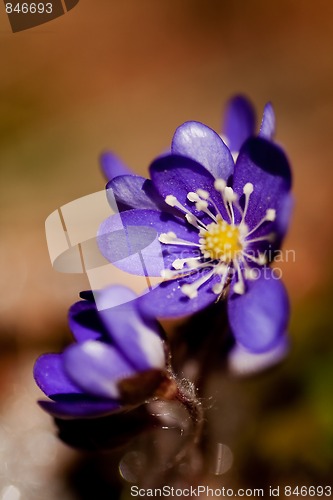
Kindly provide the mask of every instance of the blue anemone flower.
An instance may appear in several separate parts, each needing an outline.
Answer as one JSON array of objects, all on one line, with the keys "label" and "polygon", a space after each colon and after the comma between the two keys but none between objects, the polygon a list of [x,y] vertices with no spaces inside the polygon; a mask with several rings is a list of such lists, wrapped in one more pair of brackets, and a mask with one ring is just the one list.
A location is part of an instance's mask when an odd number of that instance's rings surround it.
[{"label": "blue anemone flower", "polygon": [[34,376],[37,384],[50,399],[39,401],[40,406],[54,417],[65,419],[95,417],[109,414],[128,405],[141,403],[152,396],[165,378],[166,359],[164,345],[157,322],[142,317],[138,310],[134,292],[122,286],[114,286],[99,292],[99,305],[103,303],[106,308],[98,311],[91,294],[86,295],[88,300],[82,300],[74,304],[69,311],[69,325],[76,341],[60,354],[51,353],[40,356],[34,365]]},{"label": "blue anemone flower", "polygon": [[[105,151],[100,157],[100,163],[101,169],[106,179],[113,182],[106,187],[111,187],[117,202],[119,211],[134,208],[152,208],[151,196],[153,189],[149,180],[134,173],[123,161],[118,155],[111,151]],[[243,143],[250,137],[256,135],[256,114],[253,106],[247,98],[241,95],[236,95],[227,101],[223,115],[221,131],[221,137],[229,149],[234,159],[236,159]],[[200,136],[202,132],[198,130],[199,135],[195,134],[196,122],[192,121],[185,124],[177,129],[171,147],[165,154],[169,153],[182,154],[192,157],[194,152],[177,140],[177,136],[184,134],[190,126],[193,132],[187,137],[195,149],[194,159],[200,162]],[[270,102],[265,105],[258,136],[273,140],[275,133],[275,112]],[[115,178],[122,176],[121,186],[118,191],[118,182]],[[124,194],[124,185],[127,181],[128,185],[128,192]],[[202,157],[203,165],[207,164],[208,159]]]},{"label": "blue anemone flower", "polygon": [[[289,315],[289,302],[284,286],[269,266],[280,246],[287,229],[292,207],[290,166],[283,150],[271,141],[274,131],[274,115],[271,105],[266,106],[259,136],[247,138],[239,151],[235,150],[252,129],[252,119],[244,119],[251,114],[244,112],[244,101],[234,101],[229,114],[227,131],[233,148],[232,152],[219,135],[204,124],[197,122],[186,122],[177,129],[172,141],[171,154],[158,158],[150,167],[151,180],[140,181],[136,176],[118,176],[108,184],[109,193],[129,209],[112,216],[102,223],[98,235],[99,248],[105,257],[124,270],[134,274],[142,274],[137,265],[137,260],[125,255],[120,259],[110,234],[122,227],[128,235],[134,226],[139,245],[144,247],[148,227],[155,230],[160,243],[163,260],[152,254],[148,262],[150,276],[161,276],[166,280],[140,299],[141,307],[152,316],[175,317],[194,313],[227,295],[229,323],[237,342],[250,351],[259,353],[275,348],[285,334]],[[232,120],[248,123],[237,136],[237,127],[231,126]]]}]

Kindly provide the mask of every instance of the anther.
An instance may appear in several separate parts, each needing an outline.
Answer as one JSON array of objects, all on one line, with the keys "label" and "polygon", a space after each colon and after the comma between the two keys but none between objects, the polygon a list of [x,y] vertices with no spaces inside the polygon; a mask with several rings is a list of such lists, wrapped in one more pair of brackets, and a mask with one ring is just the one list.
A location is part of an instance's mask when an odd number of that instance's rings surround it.
[{"label": "anther", "polygon": [[249,195],[253,193],[254,187],[252,183],[249,182],[245,184],[243,188],[243,192],[245,195]]},{"label": "anther", "polygon": [[187,296],[191,299],[196,298],[198,294],[197,289],[192,286],[188,284],[186,284],[181,287],[181,291]]},{"label": "anther", "polygon": [[197,193],[199,197],[205,200],[207,200],[208,199],[210,195],[208,194],[210,193],[205,190],[198,188],[200,189],[197,189],[196,193]]},{"label": "anther", "polygon": [[177,270],[179,270],[183,269],[185,262],[183,259],[177,259],[172,263],[172,267]]},{"label": "anther", "polygon": [[224,284],[222,283],[218,283],[214,285],[213,284],[212,290],[214,294],[219,295],[222,293],[224,286]]},{"label": "anther", "polygon": [[203,211],[207,209],[208,208],[208,204],[207,201],[201,200],[199,200],[196,204],[196,209],[199,211]]},{"label": "anther", "polygon": [[266,213],[265,219],[268,221],[269,221],[273,222],[275,220],[276,216],[276,210],[274,209],[268,209],[267,208]]},{"label": "anther", "polygon": [[188,200],[192,202],[196,202],[199,201],[199,197],[197,193],[193,192],[189,192],[187,195]]},{"label": "anther", "polygon": [[228,202],[233,202],[237,200],[237,195],[233,190],[231,187],[226,187],[224,191],[224,193],[225,197]]},{"label": "anther", "polygon": [[161,273],[161,277],[165,279],[170,279],[174,277],[174,274],[172,270],[162,270]]},{"label": "anther", "polygon": [[245,288],[244,283],[243,283],[239,281],[233,286],[233,291],[236,293],[240,295],[244,294],[245,290]]},{"label": "anther", "polygon": [[165,201],[169,206],[173,207],[177,205],[178,201],[176,197],[172,195],[168,195],[165,197]]},{"label": "anther", "polygon": [[226,181],[223,179],[220,178],[215,180],[214,185],[215,190],[220,191],[218,192],[223,192],[226,187]]},{"label": "anther", "polygon": [[163,233],[159,236],[158,240],[162,243],[166,244],[171,243],[177,238],[176,234],[173,232],[169,232],[167,233]]}]

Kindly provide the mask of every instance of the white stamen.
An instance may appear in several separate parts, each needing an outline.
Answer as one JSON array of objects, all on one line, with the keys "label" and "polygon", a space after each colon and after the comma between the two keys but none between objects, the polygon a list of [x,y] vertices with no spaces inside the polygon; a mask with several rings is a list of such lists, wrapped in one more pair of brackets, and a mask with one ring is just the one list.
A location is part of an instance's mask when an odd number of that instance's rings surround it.
[{"label": "white stamen", "polygon": [[182,292],[190,298],[195,298],[197,295],[197,291],[201,285],[205,283],[207,281],[215,274],[215,270],[213,268],[211,271],[207,273],[201,278],[197,280],[191,284],[186,284],[181,287]]},{"label": "white stamen", "polygon": [[196,209],[205,213],[216,223],[217,221],[216,217],[208,208],[208,202],[205,200],[199,200],[196,204]]},{"label": "white stamen", "polygon": [[237,272],[238,282],[234,285],[233,290],[238,294],[244,294],[245,290],[245,286],[242,273],[242,269],[241,268],[238,260],[236,259],[234,259],[234,266]]},{"label": "white stamen", "polygon": [[175,275],[176,273],[171,270],[162,270],[161,273],[161,277],[165,279],[172,279]]},{"label": "white stamen", "polygon": [[227,273],[229,269],[230,268],[226,265],[222,263],[220,264],[218,264],[215,270],[215,273],[219,275],[223,275]]},{"label": "white stamen", "polygon": [[231,203],[237,200],[237,195],[231,187],[226,187],[224,191],[225,199],[226,197],[227,202],[231,202]]},{"label": "white stamen", "polygon": [[181,245],[195,247],[199,247],[200,249],[200,245],[196,243],[189,242],[189,241],[177,238],[176,234],[172,232],[168,232],[170,233],[163,233],[159,236],[158,240],[162,243],[167,244]]},{"label": "white stamen", "polygon": [[238,281],[233,287],[233,291],[238,294],[240,295],[244,294],[245,290],[245,287],[243,282]]},{"label": "white stamen", "polygon": [[259,221],[257,225],[248,232],[246,236],[248,236],[255,232],[263,223],[267,221],[272,222],[275,220],[276,214],[276,210],[274,209],[267,209],[266,212],[265,216]]},{"label": "white stamen", "polygon": [[199,194],[197,195],[203,199],[208,200],[209,196],[210,196],[208,191],[201,189],[197,189],[196,193]]},{"label": "white stamen", "polygon": [[213,293],[217,295],[220,295],[222,293],[224,286],[224,285],[221,281],[220,283],[216,283],[212,288]]},{"label": "white stamen", "polygon": [[193,258],[195,257],[187,259],[187,266],[192,269],[196,269],[202,266],[199,261],[202,258],[200,257]]},{"label": "white stamen", "polygon": [[[179,202],[176,197],[172,195],[168,195],[167,197],[166,195],[165,201],[167,204],[173,207],[175,207],[181,210],[183,213],[188,214],[189,214],[190,217],[195,217],[196,220],[198,224],[201,223],[205,228],[205,225],[197,218],[183,205]],[[194,195],[196,194],[194,193],[193,193]]]},{"label": "white stamen", "polygon": [[196,193],[192,192],[189,192],[187,195],[188,200],[192,202],[196,202],[199,201],[199,197]]},{"label": "white stamen", "polygon": [[276,210],[274,209],[268,209],[266,212],[266,220],[269,221],[273,222],[275,220],[276,216]]},{"label": "white stamen", "polygon": [[267,241],[272,242],[275,240],[276,236],[276,234],[274,233],[270,233],[267,235],[255,238],[248,240],[246,240],[246,243],[252,243],[262,241]]},{"label": "white stamen", "polygon": [[198,200],[200,201],[196,202],[196,209],[199,211],[205,211],[208,207],[208,202],[203,200]]},{"label": "white stamen", "polygon": [[245,184],[243,189],[243,193],[248,196],[254,191],[254,187],[252,183],[249,182]]},{"label": "white stamen", "polygon": [[191,299],[196,298],[198,294],[197,289],[191,285],[187,284],[186,284],[181,287],[181,291],[187,296]]},{"label": "white stamen", "polygon": [[165,197],[165,201],[169,206],[173,207],[177,205],[178,201],[176,197],[172,195],[168,195]]},{"label": "white stamen", "polygon": [[226,181],[223,179],[219,178],[214,181],[214,186],[215,190],[216,190],[222,193],[226,187]]},{"label": "white stamen", "polygon": [[201,258],[201,256],[197,257],[192,257],[181,259],[179,258],[175,260],[172,264],[173,268],[181,271],[186,263],[188,267],[184,270],[187,271],[195,269],[196,269],[200,266],[200,262],[198,262]]},{"label": "white stamen", "polygon": [[266,256],[263,254],[259,254],[258,257],[255,257],[243,251],[242,254],[248,259],[260,265],[265,265],[267,262]]},{"label": "white stamen", "polygon": [[172,264],[173,268],[179,270],[183,269],[184,265],[186,261],[186,259],[176,259]]},{"label": "white stamen", "polygon": [[[203,223],[192,214],[191,213],[187,213],[186,212],[185,217],[189,224],[193,225],[194,227],[198,229],[202,229],[202,225],[205,229],[206,225]],[[201,226],[199,224],[200,222]]]},{"label": "white stamen", "polygon": [[249,182],[245,184],[243,188],[243,192],[245,196],[245,203],[243,212],[242,216],[241,225],[245,222],[246,215],[248,210],[250,196],[253,192],[254,191],[254,187],[252,183]]},{"label": "white stamen", "polygon": [[163,233],[159,236],[158,240],[162,243],[167,244],[172,243],[177,237],[175,233],[173,232],[169,232],[167,233]]}]

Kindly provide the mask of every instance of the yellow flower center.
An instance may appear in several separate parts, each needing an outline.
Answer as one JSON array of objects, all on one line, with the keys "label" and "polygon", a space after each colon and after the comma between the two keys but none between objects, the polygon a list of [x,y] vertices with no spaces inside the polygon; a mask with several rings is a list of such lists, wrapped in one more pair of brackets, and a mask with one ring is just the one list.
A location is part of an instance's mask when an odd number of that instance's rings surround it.
[{"label": "yellow flower center", "polygon": [[214,222],[208,225],[206,231],[201,231],[200,237],[201,249],[205,257],[209,257],[214,260],[217,259],[227,263],[231,262],[242,250],[243,246],[241,242],[241,237],[239,228],[237,226],[233,226],[222,220],[218,220],[216,223]]}]

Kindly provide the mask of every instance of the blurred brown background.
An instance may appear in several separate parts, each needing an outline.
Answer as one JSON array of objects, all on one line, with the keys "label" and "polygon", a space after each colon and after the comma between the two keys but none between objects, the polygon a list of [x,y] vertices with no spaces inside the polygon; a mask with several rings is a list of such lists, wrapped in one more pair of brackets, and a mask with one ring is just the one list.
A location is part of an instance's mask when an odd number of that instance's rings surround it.
[{"label": "blurred brown background", "polygon": [[[238,451],[238,475],[247,468],[250,450],[258,463],[267,465],[270,477],[276,480],[306,478],[309,484],[328,480],[333,461],[332,355],[331,277],[333,149],[331,136],[333,109],[333,3],[329,0],[247,0],[199,1],[195,0],[143,1],[81,0],[73,10],[53,22],[12,35],[4,7],[0,4],[0,205],[0,283],[1,409],[0,432],[3,469],[0,473],[0,498],[6,500],[56,498],[60,493],[74,499],[61,483],[57,457],[70,458],[66,447],[52,442],[55,459],[35,464],[35,482],[31,485],[21,461],[29,461],[29,448],[37,450],[35,442],[25,445],[28,450],[18,452],[18,437],[24,428],[34,431],[44,452],[48,456],[47,440],[40,438],[41,427],[50,441],[53,435],[49,420],[33,403],[36,395],[30,373],[34,357],[67,339],[66,310],[76,299],[78,291],[89,285],[84,276],[59,274],[52,270],[44,237],[44,220],[54,209],[76,198],[103,189],[104,181],[98,166],[98,155],[105,149],[113,149],[138,173],[145,174],[150,161],[168,146],[175,128],[187,119],[199,120],[218,130],[224,103],[233,94],[241,92],[251,98],[260,114],[266,101],[272,100],[277,114],[277,140],[285,147],[293,167],[296,204],[292,227],[284,247],[296,250],[296,261],[283,266],[284,280],[290,292],[293,309],[291,328],[293,349],[287,362],[275,372],[259,379],[236,383],[239,398],[250,393],[249,423]],[[14,412],[29,412],[30,421],[20,422],[9,416]],[[47,497],[41,493],[46,481],[55,485]],[[275,390],[274,404],[265,400]]]}]

